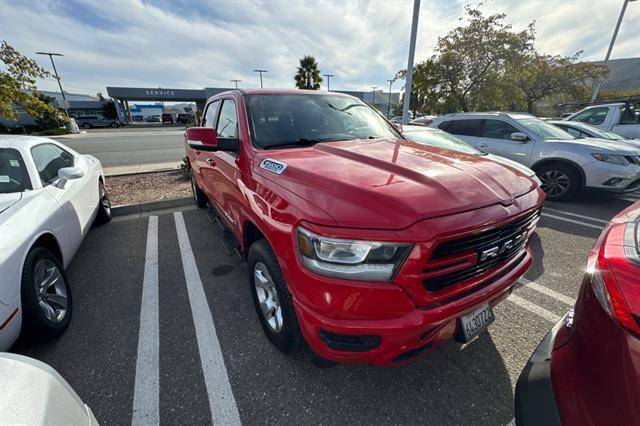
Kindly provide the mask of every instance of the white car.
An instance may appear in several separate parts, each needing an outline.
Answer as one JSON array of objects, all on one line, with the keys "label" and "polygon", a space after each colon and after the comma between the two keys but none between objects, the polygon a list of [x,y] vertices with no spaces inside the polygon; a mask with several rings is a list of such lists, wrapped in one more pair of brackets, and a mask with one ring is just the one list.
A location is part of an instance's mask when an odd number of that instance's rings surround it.
[{"label": "white car", "polygon": [[111,219],[111,208],[104,184],[104,175],[100,162],[92,156],[80,154],[53,140],[41,137],[18,137],[2,135],[0,141],[0,351],[8,349],[23,329],[28,331],[30,336],[50,337],[62,334],[69,324],[73,310],[70,288],[64,272],[95,220],[105,223]]},{"label": "white car", "polygon": [[501,163],[517,170],[531,178],[540,186],[541,182],[534,171],[527,167],[519,163],[509,159],[484,152],[469,145],[465,142],[446,132],[435,128],[426,127],[422,125],[406,125],[402,127],[404,137],[408,139],[421,144],[443,148],[461,152],[472,155],[482,156],[487,159]]}]

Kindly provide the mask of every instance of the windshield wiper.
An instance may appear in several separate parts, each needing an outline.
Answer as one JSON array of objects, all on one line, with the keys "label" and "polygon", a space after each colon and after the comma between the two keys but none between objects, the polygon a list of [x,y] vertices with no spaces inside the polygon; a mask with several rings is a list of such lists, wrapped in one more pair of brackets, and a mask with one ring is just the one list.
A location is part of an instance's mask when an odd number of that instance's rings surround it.
[{"label": "windshield wiper", "polygon": [[299,138],[295,141],[282,144],[269,145],[264,149],[277,149],[287,147],[303,147],[312,146],[323,141],[319,139],[309,138]]}]

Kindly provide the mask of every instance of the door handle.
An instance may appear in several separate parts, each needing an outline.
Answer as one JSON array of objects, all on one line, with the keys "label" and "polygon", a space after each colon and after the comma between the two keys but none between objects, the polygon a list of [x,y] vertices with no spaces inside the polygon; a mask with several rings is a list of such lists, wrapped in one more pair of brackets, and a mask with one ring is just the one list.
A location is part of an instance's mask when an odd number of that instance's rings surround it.
[{"label": "door handle", "polygon": [[206,161],[210,166],[214,166],[216,165],[215,160],[211,158],[207,158]]},{"label": "door handle", "polygon": [[481,148],[488,147],[488,144],[484,143],[480,143],[479,145],[478,143],[478,147],[483,147]]}]

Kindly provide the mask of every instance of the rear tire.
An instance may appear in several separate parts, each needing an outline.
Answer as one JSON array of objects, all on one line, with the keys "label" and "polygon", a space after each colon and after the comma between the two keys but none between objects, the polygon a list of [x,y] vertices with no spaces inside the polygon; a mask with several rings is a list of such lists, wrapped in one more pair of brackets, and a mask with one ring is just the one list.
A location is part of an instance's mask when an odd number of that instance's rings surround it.
[{"label": "rear tire", "polygon": [[551,201],[565,201],[575,198],[578,194],[581,188],[581,181],[579,173],[573,168],[563,164],[558,163],[541,166],[536,172],[542,183],[542,189],[547,194],[547,198]]},{"label": "rear tire", "polygon": [[266,240],[262,239],[255,242],[251,245],[248,255],[249,275],[250,287],[256,311],[264,332],[273,345],[281,352],[289,354],[299,350],[303,340],[291,297],[275,254]]},{"label": "rear tire", "polygon": [[113,128],[117,128],[119,127],[118,123],[114,122],[112,123],[111,123],[110,127]]},{"label": "rear tire", "polygon": [[68,327],[73,313],[73,307],[71,291],[60,261],[53,253],[42,247],[34,247],[27,256],[23,269],[21,283],[21,299],[23,314],[23,334],[28,337],[48,338],[61,336]]},{"label": "rear tire", "polygon": [[99,225],[107,223],[111,221],[112,217],[112,210],[110,201],[105,187],[103,183],[99,181],[99,201],[98,210],[95,222]]},{"label": "rear tire", "polygon": [[87,123],[85,123],[81,126],[86,129],[90,129],[92,127],[91,124]]},{"label": "rear tire", "polygon": [[206,196],[202,190],[198,187],[192,168],[191,173],[191,186],[195,204],[200,208],[205,208],[207,204],[207,200]]}]

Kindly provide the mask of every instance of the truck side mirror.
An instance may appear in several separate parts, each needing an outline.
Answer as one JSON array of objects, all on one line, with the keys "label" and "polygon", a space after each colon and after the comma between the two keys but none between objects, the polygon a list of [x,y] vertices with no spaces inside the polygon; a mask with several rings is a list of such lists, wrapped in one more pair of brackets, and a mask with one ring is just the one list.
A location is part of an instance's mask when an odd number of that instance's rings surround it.
[{"label": "truck side mirror", "polygon": [[191,127],[186,130],[185,137],[187,144],[194,149],[204,151],[214,151],[218,149],[218,141],[216,129],[205,127]]}]

